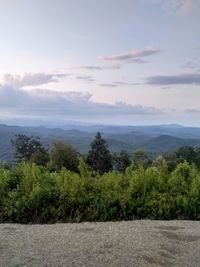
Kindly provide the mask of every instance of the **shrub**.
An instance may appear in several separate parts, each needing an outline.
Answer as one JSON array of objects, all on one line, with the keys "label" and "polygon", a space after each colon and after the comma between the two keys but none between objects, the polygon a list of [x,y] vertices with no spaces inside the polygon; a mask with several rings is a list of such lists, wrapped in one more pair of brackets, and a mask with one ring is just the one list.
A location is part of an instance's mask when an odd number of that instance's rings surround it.
[{"label": "shrub", "polygon": [[102,175],[98,174],[95,178],[82,158],[80,160],[77,174],[63,167],[59,170],[55,171],[50,171],[45,167],[39,166],[33,163],[24,162],[10,169],[4,167],[0,168],[0,222],[35,223],[71,222],[90,221],[127,220],[138,218],[163,219],[200,219],[200,172],[197,167],[186,162],[179,163],[172,172],[168,171],[165,162],[161,161],[152,164],[154,166],[147,167],[140,165],[138,167],[132,166],[128,167],[124,173],[112,171]]}]

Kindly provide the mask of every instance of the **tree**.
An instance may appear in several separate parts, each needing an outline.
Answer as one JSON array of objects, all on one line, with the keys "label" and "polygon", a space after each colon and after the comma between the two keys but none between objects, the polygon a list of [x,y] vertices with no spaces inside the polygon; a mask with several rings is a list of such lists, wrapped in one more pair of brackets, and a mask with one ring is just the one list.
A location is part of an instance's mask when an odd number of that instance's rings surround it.
[{"label": "tree", "polygon": [[17,134],[16,136],[15,134],[15,140],[11,140],[12,145],[15,147],[15,158],[16,158],[18,162],[25,161],[29,161],[33,155],[34,153],[38,153],[47,155],[48,154],[47,151],[42,145],[38,136],[34,137],[34,136],[29,137],[25,135],[21,134]]},{"label": "tree", "polygon": [[123,172],[125,171],[127,167],[131,165],[130,155],[125,151],[123,149],[119,154],[115,154],[113,155],[114,167],[115,170],[122,173]]},{"label": "tree", "polygon": [[172,172],[176,167],[178,163],[178,159],[175,154],[174,152],[167,152],[163,154],[163,158],[164,158],[167,164],[169,172]]},{"label": "tree", "polygon": [[32,155],[30,160],[31,162],[37,164],[35,165],[46,166],[50,159],[49,154],[47,150],[41,150],[34,152]]},{"label": "tree", "polygon": [[90,172],[89,168],[82,157],[81,157],[79,161],[79,167],[78,165],[79,172],[81,177],[86,178],[92,177],[91,176],[91,170]]},{"label": "tree", "polygon": [[161,155],[160,155],[152,162],[152,166],[157,168],[162,176],[163,178],[167,178],[168,174],[169,174],[169,170],[167,162],[165,158]]},{"label": "tree", "polygon": [[91,147],[88,153],[86,161],[89,166],[90,166],[92,170],[100,174],[102,174],[111,170],[112,170],[112,157],[110,152],[108,148],[107,147],[106,141],[102,138],[100,133],[98,132],[95,137],[94,141],[91,143],[90,147]]},{"label": "tree", "polygon": [[196,148],[195,149],[196,156],[195,163],[198,168],[200,168],[200,147],[198,147]]},{"label": "tree", "polygon": [[77,172],[78,170],[79,159],[78,154],[72,145],[64,143],[65,142],[60,141],[56,141],[55,143],[54,141],[53,147],[51,151],[51,162],[52,166],[55,170],[59,170],[63,167],[71,171]]},{"label": "tree", "polygon": [[184,162],[185,160],[190,163],[195,163],[196,159],[196,153],[193,147],[189,146],[183,146],[179,148],[175,153],[175,155],[179,162]]},{"label": "tree", "polygon": [[151,160],[148,155],[145,151],[146,150],[141,149],[137,149],[139,150],[136,150],[133,154],[132,162],[133,166],[137,168],[138,167],[146,167],[150,165],[151,164]]}]

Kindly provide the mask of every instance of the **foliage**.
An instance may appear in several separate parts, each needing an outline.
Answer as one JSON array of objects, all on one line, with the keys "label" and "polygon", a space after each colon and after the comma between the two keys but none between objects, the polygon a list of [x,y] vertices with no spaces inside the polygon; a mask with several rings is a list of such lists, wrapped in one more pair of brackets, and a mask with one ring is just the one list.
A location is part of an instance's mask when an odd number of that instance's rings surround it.
[{"label": "foliage", "polygon": [[102,174],[111,170],[112,170],[112,157],[107,147],[106,142],[101,136],[102,135],[98,132],[94,140],[91,144],[91,148],[88,153],[87,158],[87,163],[91,168],[94,171],[100,174]]},{"label": "foliage", "polygon": [[179,148],[175,153],[175,155],[177,159],[179,162],[183,162],[185,160],[190,163],[194,162],[196,159],[196,153],[194,148],[189,146],[183,146]]},{"label": "foliage", "polygon": [[43,150],[35,151],[31,156],[30,160],[31,162],[41,166],[46,166],[50,159],[49,154],[45,149]]},{"label": "foliage", "polygon": [[16,136],[15,134],[15,140],[11,140],[12,145],[15,147],[15,156],[18,162],[31,160],[31,157],[33,161],[37,163],[37,161],[38,161],[40,165],[44,165],[47,163],[48,159],[48,154],[46,150],[42,145],[38,136],[34,137],[33,136],[29,137],[25,135],[21,134],[17,134]]},{"label": "foliage", "polygon": [[145,151],[144,149],[140,149],[136,150],[133,154],[132,163],[133,167],[137,168],[137,167],[141,166],[146,167],[150,165],[151,164],[151,160],[149,156]]},{"label": "foliage", "polygon": [[47,168],[39,166],[33,163],[24,162],[13,168],[9,169],[1,167],[0,172],[0,222],[35,223],[71,222],[90,221],[123,220],[128,220],[136,218],[165,219],[200,219],[200,172],[197,167],[186,162],[179,163],[173,171],[169,172],[166,168],[165,162],[161,164],[155,163],[150,167],[139,166],[136,168],[128,167],[125,172],[121,173],[113,171],[93,177],[86,163],[81,159],[79,165],[79,174],[63,168],[55,172],[50,172]]},{"label": "foliage", "polygon": [[[118,169],[111,170],[111,165],[106,172],[105,158],[111,159],[104,140],[98,135],[92,147],[93,148],[94,164],[97,164],[96,159],[101,161],[101,165],[92,165],[100,168],[92,170],[71,146],[60,142],[55,143],[51,153],[51,162],[45,167],[40,164],[35,164],[32,159],[19,163],[18,165],[10,166],[3,164],[0,167],[0,222],[31,223],[43,223],[66,222],[121,220],[129,220],[137,218],[162,219],[200,219],[200,171],[198,163],[199,157],[199,149],[195,148],[193,151],[185,147],[168,155],[161,155],[157,157],[152,161],[144,151],[135,151],[132,164],[125,169],[123,160],[128,155],[124,153],[117,155],[121,160]],[[99,155],[98,147],[108,155],[104,158]]]},{"label": "foliage", "polygon": [[121,150],[121,152],[117,154],[116,153],[113,155],[114,169],[119,172],[121,173],[125,171],[127,167],[131,165],[130,155],[125,151],[123,150]]},{"label": "foliage", "polygon": [[72,146],[61,141],[55,141],[53,145],[53,147],[51,151],[51,167],[55,170],[59,170],[63,167],[64,167],[72,171],[76,172],[78,171],[78,167],[79,159],[78,154]]},{"label": "foliage", "polygon": [[177,164],[182,162],[186,161],[191,164],[194,163],[199,169],[200,167],[200,147],[192,148],[194,147],[188,146],[182,146],[177,149],[177,151],[166,153],[163,155],[167,162],[170,171],[174,170]]}]

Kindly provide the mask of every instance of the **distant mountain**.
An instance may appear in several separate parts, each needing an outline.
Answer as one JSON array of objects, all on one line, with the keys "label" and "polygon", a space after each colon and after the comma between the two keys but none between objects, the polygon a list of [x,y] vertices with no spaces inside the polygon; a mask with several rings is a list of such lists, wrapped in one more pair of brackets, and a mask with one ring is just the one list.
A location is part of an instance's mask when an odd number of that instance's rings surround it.
[{"label": "distant mountain", "polygon": [[196,127],[188,127],[175,124],[164,125],[142,126],[132,126],[100,125],[79,125],[75,124],[77,125],[68,125],[61,127],[67,130],[71,129],[75,129],[88,132],[95,132],[99,131],[105,133],[115,134],[134,133],[138,135],[142,135],[154,137],[157,137],[161,135],[169,135],[181,138],[196,139],[200,139],[200,128]]},{"label": "distant mountain", "polygon": [[144,149],[153,153],[160,153],[169,151],[173,151],[177,149],[182,146],[194,146],[192,147],[200,146],[200,139],[185,139],[167,135],[161,135],[161,136],[154,138],[153,138],[145,144],[143,146]]},{"label": "distant mountain", "polygon": [[42,142],[47,148],[51,147],[54,140],[63,140],[64,142],[72,144],[78,151],[84,154],[88,153],[89,146],[96,132],[100,131],[107,142],[109,147],[112,152],[118,152],[123,149],[130,153],[139,148],[143,148],[152,153],[159,153],[174,150],[183,145],[200,146],[200,128],[187,127],[176,125],[145,126],[116,126],[94,125],[68,125],[68,129],[57,128],[37,127],[7,126],[9,125],[0,124],[0,161],[10,161],[13,157],[13,148],[11,145],[11,139],[14,139],[15,134],[25,134],[29,136],[40,136]]}]

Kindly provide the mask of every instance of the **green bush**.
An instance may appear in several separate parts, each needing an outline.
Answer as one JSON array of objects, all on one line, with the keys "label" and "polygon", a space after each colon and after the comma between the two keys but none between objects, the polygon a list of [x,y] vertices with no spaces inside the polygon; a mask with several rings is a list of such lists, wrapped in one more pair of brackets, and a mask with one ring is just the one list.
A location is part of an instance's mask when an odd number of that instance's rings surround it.
[{"label": "green bush", "polygon": [[45,167],[35,165],[37,164],[24,162],[12,168],[0,167],[0,222],[35,223],[71,222],[90,221],[127,220],[138,218],[161,219],[200,219],[200,171],[196,166],[184,161],[180,163],[170,172],[167,168],[166,162],[163,158],[159,158],[149,166],[145,166],[141,165],[129,167],[122,173],[112,171],[107,173],[94,175],[82,159],[80,160],[78,169],[79,174],[63,168],[54,172]]}]

